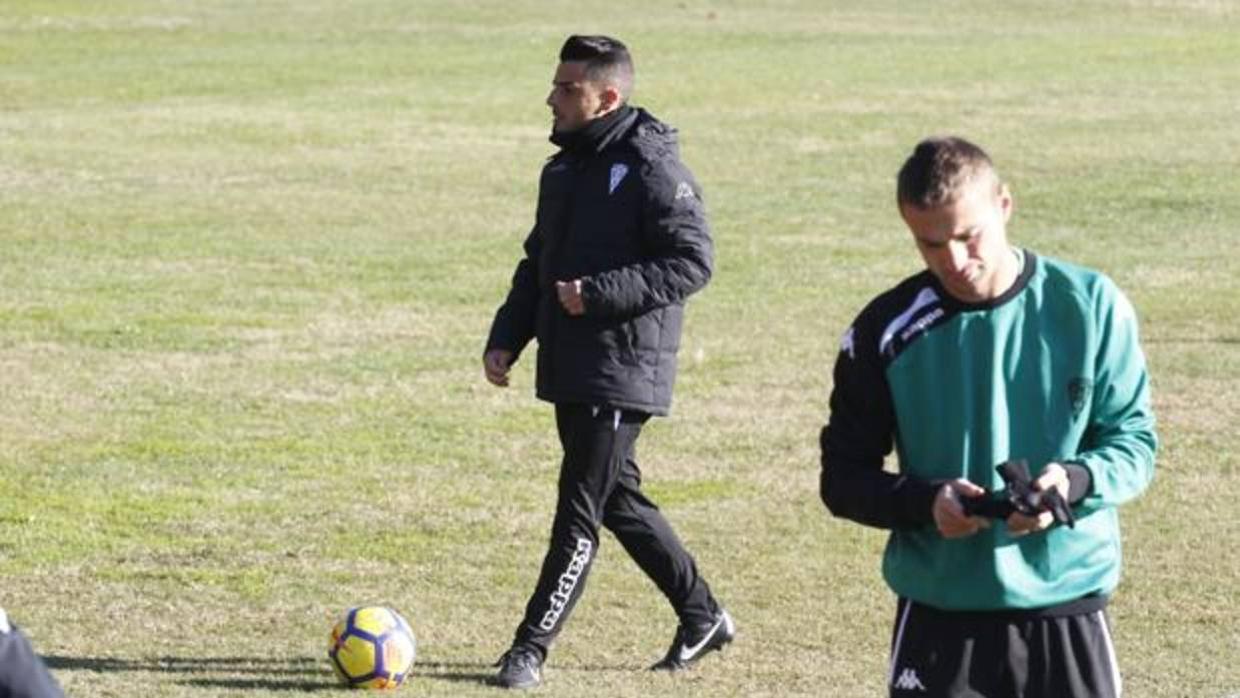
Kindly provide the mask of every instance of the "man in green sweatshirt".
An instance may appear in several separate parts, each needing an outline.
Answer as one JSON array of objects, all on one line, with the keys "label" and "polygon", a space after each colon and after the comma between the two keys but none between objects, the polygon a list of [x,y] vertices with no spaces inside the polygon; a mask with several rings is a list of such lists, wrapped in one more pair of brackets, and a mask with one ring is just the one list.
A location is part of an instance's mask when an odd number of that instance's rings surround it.
[{"label": "man in green sweatshirt", "polygon": [[[1132,305],[1107,276],[1009,245],[1005,231],[1013,210],[1013,196],[983,149],[961,138],[931,138],[920,143],[899,172],[896,203],[927,268],[872,300],[845,333],[835,367],[830,419],[821,434],[823,500],[834,515],[892,531],[883,558],[883,576],[898,598],[888,681],[890,696],[1041,696],[1063,698],[1120,696],[1122,687],[1104,608],[1120,577],[1120,542],[1117,507],[1139,495],[1152,479],[1156,445],[1147,371]],[[1018,510],[994,519],[975,514],[987,500],[1002,500],[1006,485],[995,467],[1009,460],[1025,460],[1032,470],[1032,491],[1062,497],[1076,521],[1058,520],[1048,507]],[[883,460],[895,448],[896,472],[884,471]]]}]

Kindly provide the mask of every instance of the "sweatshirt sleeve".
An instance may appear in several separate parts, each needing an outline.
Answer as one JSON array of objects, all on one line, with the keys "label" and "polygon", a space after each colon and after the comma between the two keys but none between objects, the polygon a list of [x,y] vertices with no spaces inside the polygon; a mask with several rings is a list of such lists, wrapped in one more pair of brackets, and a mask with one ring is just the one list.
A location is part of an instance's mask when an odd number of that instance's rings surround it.
[{"label": "sweatshirt sleeve", "polygon": [[1090,473],[1091,487],[1080,505],[1093,509],[1122,504],[1143,492],[1153,478],[1157,441],[1150,398],[1150,383],[1145,359],[1139,343],[1137,318],[1129,300],[1109,280],[1105,280],[1095,302],[1095,318],[1098,328],[1099,345],[1096,358],[1089,423],[1078,454],[1071,460],[1083,466]]},{"label": "sweatshirt sleeve", "polygon": [[641,235],[649,255],[640,262],[599,273],[583,279],[583,295],[587,314],[602,317],[619,317],[639,315],[653,309],[678,303],[707,284],[712,274],[713,246],[699,187],[687,168],[678,159],[666,158],[646,164],[644,174],[645,195],[642,206]]},{"label": "sweatshirt sleeve", "polygon": [[880,528],[916,528],[932,523],[931,507],[938,485],[912,476],[883,470],[883,458],[892,451],[895,428],[895,417],[878,350],[877,333],[867,324],[864,313],[846,333],[834,369],[834,385],[830,399],[830,418],[820,434],[821,462],[820,496],[833,515]]}]

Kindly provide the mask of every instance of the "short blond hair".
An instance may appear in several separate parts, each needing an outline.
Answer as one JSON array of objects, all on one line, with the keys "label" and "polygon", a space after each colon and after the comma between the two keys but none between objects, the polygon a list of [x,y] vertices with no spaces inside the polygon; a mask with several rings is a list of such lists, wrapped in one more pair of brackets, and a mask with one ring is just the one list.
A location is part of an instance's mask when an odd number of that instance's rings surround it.
[{"label": "short blond hair", "polygon": [[1001,190],[1002,183],[989,156],[982,148],[963,138],[949,136],[927,138],[919,143],[899,171],[897,185],[897,201],[900,206],[909,205],[922,209],[936,208],[955,202],[968,185],[984,177],[993,181],[996,193]]}]

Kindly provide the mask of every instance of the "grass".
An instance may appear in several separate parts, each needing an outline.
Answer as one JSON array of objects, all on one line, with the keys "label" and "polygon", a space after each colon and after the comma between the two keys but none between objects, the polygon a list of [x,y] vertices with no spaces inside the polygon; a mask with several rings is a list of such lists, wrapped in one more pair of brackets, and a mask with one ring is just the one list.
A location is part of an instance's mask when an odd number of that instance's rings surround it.
[{"label": "grass", "polygon": [[1239,208],[1233,67],[1240,59],[1234,5],[1203,0],[978,3],[818,2],[541,3],[73,1],[8,0],[0,22],[0,604],[29,632],[70,695],[194,697],[334,692],[323,647],[334,618],[351,604],[388,602],[410,617],[421,644],[413,694],[444,696],[492,695],[480,681],[506,644],[536,575],[550,518],[557,450],[549,408],[532,400],[530,362],[521,363],[507,392],[485,386],[479,366],[480,347],[532,219],[537,169],[549,152],[544,98],[559,42],[571,31],[607,31],[628,40],[638,58],[638,102],[681,129],[683,152],[705,189],[719,252],[716,279],[690,306],[673,419],[654,421],[641,443],[647,481],[742,629],[727,658],[672,680],[640,671],[663,650],[675,622],[656,591],[610,539],[547,671],[546,695],[880,695],[893,602],[877,574],[883,533],[830,519],[817,499],[817,447],[837,338],[863,303],[919,266],[892,204],[893,172],[919,137],[960,132],[988,146],[1017,195],[1013,239],[1038,251],[1104,269],[1128,292],[1141,314],[1163,444],[1154,487],[1124,511],[1126,572],[1111,609],[1129,696],[1222,696],[1240,693],[1239,569],[1233,500],[1239,495],[1240,293],[1230,256]]}]

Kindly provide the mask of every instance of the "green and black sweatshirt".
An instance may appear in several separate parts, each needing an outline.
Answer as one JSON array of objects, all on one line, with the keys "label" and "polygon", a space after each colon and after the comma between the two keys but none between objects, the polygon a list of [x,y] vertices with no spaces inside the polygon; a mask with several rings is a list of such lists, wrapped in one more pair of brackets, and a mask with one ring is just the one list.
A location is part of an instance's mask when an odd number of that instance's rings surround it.
[{"label": "green and black sweatshirt", "polygon": [[[970,305],[952,298],[928,270],[914,275],[868,304],[845,334],[835,366],[830,418],[822,431],[822,498],[834,515],[892,530],[884,557],[883,575],[897,595],[945,610],[1002,610],[1043,609],[1110,594],[1120,579],[1120,537],[1116,507],[1141,493],[1152,479],[1156,446],[1148,376],[1132,306],[1110,279],[1100,273],[1019,250],[1023,267],[1014,285],[998,299]],[[1076,528],[1061,527],[1013,538],[1001,521],[967,538],[948,540],[939,534],[930,515],[934,495],[942,482],[961,477],[993,491],[1004,486],[994,467],[1008,459],[1025,459],[1035,475],[1051,461],[1070,464]],[[884,459],[895,447],[895,473],[884,469]]]}]

